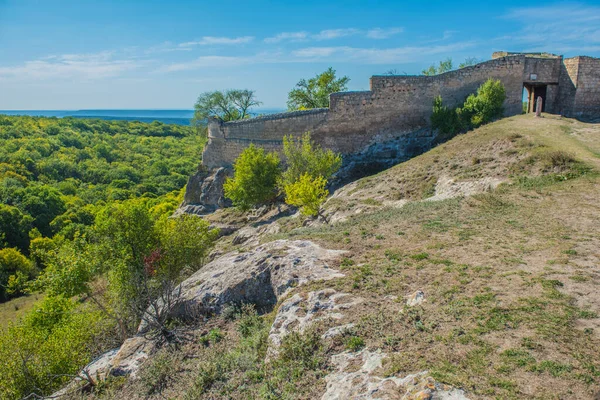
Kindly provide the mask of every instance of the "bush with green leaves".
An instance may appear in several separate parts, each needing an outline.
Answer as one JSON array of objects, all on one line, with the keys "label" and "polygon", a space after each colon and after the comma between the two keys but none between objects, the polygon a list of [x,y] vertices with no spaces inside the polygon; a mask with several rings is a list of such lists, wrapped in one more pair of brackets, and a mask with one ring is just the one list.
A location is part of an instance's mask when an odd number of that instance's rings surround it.
[{"label": "bush with green leaves", "polygon": [[321,205],[325,202],[329,193],[326,188],[327,180],[321,176],[313,177],[307,173],[305,173],[296,181],[287,185],[284,187],[286,203],[300,208],[301,213],[306,216],[318,216]]},{"label": "bush with green leaves", "polygon": [[108,350],[114,343],[103,340],[110,329],[100,313],[88,305],[78,305],[73,301],[60,296],[55,297],[49,296],[20,322],[9,324],[0,333],[0,398],[9,400],[26,398],[41,398],[49,395],[69,381],[88,363],[95,354]]},{"label": "bush with green leaves", "polygon": [[314,178],[321,177],[328,181],[339,169],[342,163],[341,155],[334,152],[328,149],[324,149],[317,145],[312,141],[310,132],[306,132],[299,141],[291,136],[284,136],[283,143],[283,151],[285,156],[286,168],[282,175],[281,186],[284,187],[299,180],[302,175],[307,174]]},{"label": "bush with green leaves", "polygon": [[[97,215],[89,237],[78,236],[73,240],[65,240],[57,246],[50,246],[43,259],[46,268],[37,280],[35,287],[52,296],[61,295],[69,297],[77,296],[92,301],[105,315],[119,325],[122,338],[135,331],[141,319],[145,317],[149,307],[153,305],[155,313],[148,316],[152,318],[151,323],[164,324],[169,304],[159,308],[160,303],[170,297],[177,284],[186,277],[200,268],[209,249],[218,235],[217,229],[209,229],[209,224],[198,216],[186,215],[171,219],[164,215],[158,216],[152,214],[151,204],[144,198],[106,205]],[[98,278],[106,280],[109,286],[105,298],[98,296],[94,286]]]},{"label": "bush with green leaves", "polygon": [[431,116],[431,123],[433,128],[438,130],[442,134],[453,134],[462,130],[462,127],[460,119],[456,109],[443,105],[442,96],[438,96],[434,99],[433,112]]},{"label": "bush with green leaves", "polygon": [[26,282],[35,276],[35,268],[31,262],[15,248],[0,249],[0,301],[6,300],[15,295],[19,294],[23,291]]},{"label": "bush with green leaves", "polygon": [[267,153],[263,148],[257,147],[252,144],[244,150],[233,164],[234,174],[233,178],[228,178],[224,185],[224,192],[226,197],[232,200],[233,205],[243,210],[247,210],[255,206],[268,203],[274,200],[277,196],[277,184],[281,174],[280,161],[277,153]]},{"label": "bush with green leaves", "polygon": [[506,97],[505,88],[500,80],[489,79],[479,87],[476,94],[469,95],[462,107],[451,108],[444,105],[441,96],[437,96],[434,101],[431,122],[432,127],[443,134],[453,134],[470,129],[473,129],[493,121],[503,115],[503,104]]},{"label": "bush with green leaves", "polygon": [[286,203],[299,207],[304,215],[313,216],[318,215],[321,204],[325,201],[329,193],[326,188],[328,181],[339,169],[342,163],[341,155],[329,150],[323,149],[312,141],[310,132],[306,132],[299,141],[290,136],[284,136],[283,150],[286,158],[287,169],[283,172],[279,185],[285,196]]},{"label": "bush with green leaves", "polygon": [[502,116],[503,112],[503,103],[506,98],[506,94],[504,86],[500,80],[489,79],[479,87],[476,94],[471,94],[465,102],[461,110],[461,118],[468,127],[474,128],[490,122]]}]

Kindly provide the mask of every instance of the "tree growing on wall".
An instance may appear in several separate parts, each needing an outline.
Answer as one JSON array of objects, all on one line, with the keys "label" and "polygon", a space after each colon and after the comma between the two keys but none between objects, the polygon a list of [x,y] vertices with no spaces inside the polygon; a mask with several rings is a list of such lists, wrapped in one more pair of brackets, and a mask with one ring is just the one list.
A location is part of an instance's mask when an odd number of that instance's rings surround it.
[{"label": "tree growing on wall", "polygon": [[[439,62],[437,66],[434,64],[430,65],[427,69],[422,70],[422,75],[431,76],[440,74],[454,70],[453,62],[452,58],[446,58],[448,59]],[[463,68],[474,65],[482,61],[474,57],[467,57],[463,62],[459,64],[458,69]]]},{"label": "tree growing on wall", "polygon": [[225,121],[231,121],[249,118],[251,108],[263,104],[256,99],[254,91],[245,89],[244,90],[234,89],[235,90],[205,92],[199,96],[195,105],[195,111],[192,123],[197,126],[203,124],[208,117],[218,117]]},{"label": "tree growing on wall", "polygon": [[482,61],[474,57],[469,57],[465,59],[464,62],[460,63],[458,68],[464,68],[466,67],[475,65],[481,62]]},{"label": "tree growing on wall", "polygon": [[289,111],[319,108],[325,108],[329,107],[329,94],[347,90],[347,85],[350,79],[347,75],[340,78],[336,78],[336,71],[330,67],[325,71],[308,80],[302,79],[296,85],[288,94],[288,99],[287,103]]},{"label": "tree growing on wall", "polygon": [[436,68],[435,64],[433,64],[428,68],[422,71],[422,75],[431,76],[441,74],[452,70],[453,68],[453,62],[451,58],[447,59],[439,62],[438,66]]}]

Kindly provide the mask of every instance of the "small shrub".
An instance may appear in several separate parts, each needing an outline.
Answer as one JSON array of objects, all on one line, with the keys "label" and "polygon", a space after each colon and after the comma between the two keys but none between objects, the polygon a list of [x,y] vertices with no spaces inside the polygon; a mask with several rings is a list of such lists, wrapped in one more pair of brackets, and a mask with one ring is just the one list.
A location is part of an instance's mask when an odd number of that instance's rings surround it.
[{"label": "small shrub", "polygon": [[266,203],[275,199],[276,195],[276,185],[279,179],[281,173],[279,156],[275,153],[266,153],[264,149],[255,146],[252,144],[244,150],[236,160],[234,164],[234,177],[227,179],[224,185],[224,191],[227,198],[231,199],[234,205],[242,210],[246,210],[258,205]]},{"label": "small shrub", "polygon": [[365,345],[364,339],[358,336],[352,336],[348,337],[345,341],[345,345],[348,350],[353,351],[357,351],[363,348]]},{"label": "small shrub", "polygon": [[478,88],[476,96],[473,94],[468,97],[459,113],[463,126],[474,128],[490,122],[502,116],[503,110],[503,104],[506,97],[505,89],[500,80],[488,79],[485,83]]},{"label": "small shrub", "polygon": [[424,260],[429,258],[429,255],[430,254],[422,252],[424,253],[420,253],[413,255],[409,256],[414,260],[419,261]]},{"label": "small shrub", "polygon": [[431,121],[432,128],[438,130],[441,134],[452,135],[462,131],[475,128],[492,121],[502,116],[503,112],[503,103],[506,97],[505,89],[502,83],[498,80],[490,79],[479,87],[476,94],[472,94],[467,98],[462,107],[451,108],[444,105],[441,96],[437,96],[434,100]]},{"label": "small shrub", "polygon": [[438,96],[434,99],[433,112],[431,116],[431,123],[433,128],[444,134],[454,134],[462,130],[461,123],[455,108],[450,108],[444,105],[443,104],[442,96]]},{"label": "small shrub", "polygon": [[291,136],[284,136],[283,143],[283,150],[286,160],[287,168],[282,175],[280,186],[285,190],[286,186],[294,183],[300,179],[303,175],[308,174],[311,178],[322,177],[327,181],[340,169],[342,162],[341,155],[329,150],[324,150],[312,141],[310,132],[306,132],[300,140],[296,140]]},{"label": "small shrub", "polygon": [[286,195],[285,199],[286,203],[295,206],[300,207],[300,212],[304,215],[313,217],[318,215],[321,206],[327,198],[329,192],[325,187],[327,182],[326,179],[321,176],[313,177],[307,173],[305,173],[296,181],[284,186],[284,190]]}]

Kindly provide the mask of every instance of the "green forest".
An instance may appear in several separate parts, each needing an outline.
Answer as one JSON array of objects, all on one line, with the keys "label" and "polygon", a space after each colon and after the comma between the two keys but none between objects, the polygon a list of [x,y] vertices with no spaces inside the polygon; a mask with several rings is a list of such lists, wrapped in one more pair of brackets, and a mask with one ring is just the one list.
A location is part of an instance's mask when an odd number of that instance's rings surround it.
[{"label": "green forest", "polygon": [[182,268],[198,268],[216,235],[202,219],[194,217],[168,218],[181,202],[186,181],[199,165],[205,138],[205,128],[152,123],[15,116],[0,116],[0,302],[4,303],[25,296],[40,296],[30,310],[17,319],[2,317],[0,336],[0,375],[0,397],[7,399],[48,395],[65,382],[93,357],[118,344],[136,329],[149,300],[190,273]]}]

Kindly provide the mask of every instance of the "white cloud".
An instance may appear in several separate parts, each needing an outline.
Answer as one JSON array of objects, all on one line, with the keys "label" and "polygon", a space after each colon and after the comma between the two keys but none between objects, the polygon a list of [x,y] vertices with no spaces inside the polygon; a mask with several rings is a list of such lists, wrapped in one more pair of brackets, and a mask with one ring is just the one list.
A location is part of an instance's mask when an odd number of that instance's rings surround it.
[{"label": "white cloud", "polygon": [[361,33],[361,31],[357,29],[351,28],[344,29],[333,29],[323,30],[318,33],[310,36],[316,40],[328,40],[355,35]]},{"label": "white cloud", "polygon": [[392,27],[390,28],[375,28],[367,30],[363,30],[354,28],[330,29],[322,30],[317,33],[310,33],[305,31],[291,32],[281,32],[274,36],[265,38],[263,42],[267,43],[294,42],[299,42],[311,40],[320,41],[331,40],[351,36],[363,36],[370,39],[385,39],[397,34],[403,32],[403,28],[397,27]]},{"label": "white cloud", "polygon": [[366,36],[371,39],[385,39],[395,35],[403,32],[403,28],[389,28],[385,29],[379,28],[376,28],[368,30]]},{"label": "white cloud", "polygon": [[391,48],[358,48],[346,46],[332,47],[313,47],[301,49],[293,52],[294,56],[306,62],[311,61],[311,62],[324,60],[342,62],[356,62],[364,64],[379,64],[402,63],[419,61],[425,56],[440,54],[446,54],[456,51],[462,50],[474,46],[475,42],[461,42],[453,44],[429,46],[411,46]]},{"label": "white cloud", "polygon": [[535,7],[516,8],[507,13],[504,18],[518,22],[523,25],[522,29],[515,34],[498,38],[498,40],[510,40],[526,48],[522,50],[530,51],[577,52],[597,48],[600,43],[600,6],[587,6],[579,4],[571,4],[569,5],[558,5]]},{"label": "white cloud", "polygon": [[459,42],[454,44],[423,46],[411,46],[391,48],[362,48],[346,46],[318,47],[307,47],[287,53],[277,52],[265,52],[247,56],[202,56],[187,62],[177,63],[161,68],[156,72],[176,72],[206,68],[227,67],[236,67],[244,65],[255,64],[299,63],[320,62],[343,62],[363,64],[383,64],[413,62],[423,60],[428,56],[441,54],[445,55],[454,51],[458,51],[475,46],[475,42]]},{"label": "white cloud", "polygon": [[310,33],[303,31],[300,32],[283,32],[276,35],[272,37],[265,38],[263,42],[270,43],[278,43],[284,41],[289,41],[294,42],[299,41],[303,41],[307,39]]},{"label": "white cloud", "polygon": [[200,40],[187,42],[179,44],[179,47],[184,48],[188,48],[194,46],[222,45],[233,45],[250,43],[254,40],[254,36],[232,37],[234,38],[227,37],[223,37],[204,36]]},{"label": "white cloud", "polygon": [[159,69],[157,72],[174,72],[199,69],[203,68],[220,67],[227,67],[244,65],[249,64],[264,63],[268,63],[266,55],[262,54],[252,55],[254,56],[221,56],[217,55],[207,56],[202,56],[187,62],[177,63],[171,64]]},{"label": "white cloud", "polygon": [[143,62],[137,61],[130,59],[114,59],[114,52],[101,52],[93,54],[75,54],[53,55],[36,60],[28,61],[16,66],[0,67],[0,79],[23,80],[93,80],[105,78],[116,77],[128,71],[141,67]]}]

